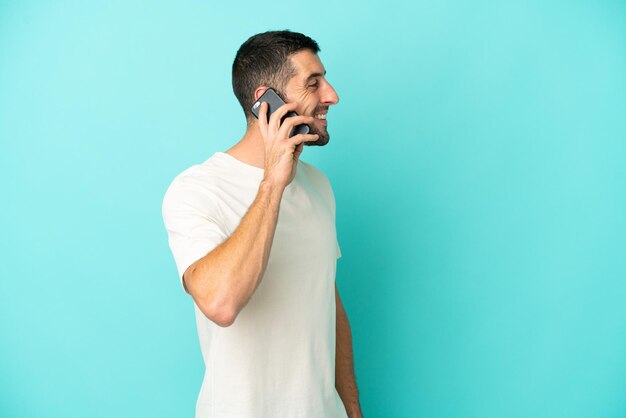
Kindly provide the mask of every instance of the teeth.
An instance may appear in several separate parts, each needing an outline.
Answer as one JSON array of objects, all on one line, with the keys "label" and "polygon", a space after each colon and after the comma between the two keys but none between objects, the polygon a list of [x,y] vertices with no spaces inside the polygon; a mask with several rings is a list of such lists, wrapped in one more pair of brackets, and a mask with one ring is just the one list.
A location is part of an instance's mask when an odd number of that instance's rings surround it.
[{"label": "teeth", "polygon": [[326,114],[319,114],[314,116],[316,117],[314,118],[321,119],[325,120],[326,118]]}]

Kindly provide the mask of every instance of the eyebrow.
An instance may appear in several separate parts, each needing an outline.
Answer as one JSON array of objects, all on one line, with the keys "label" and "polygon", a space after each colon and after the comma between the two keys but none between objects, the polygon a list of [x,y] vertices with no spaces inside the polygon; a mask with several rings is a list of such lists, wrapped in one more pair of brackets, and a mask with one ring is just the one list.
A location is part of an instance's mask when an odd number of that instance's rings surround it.
[{"label": "eyebrow", "polygon": [[313,73],[308,76],[305,81],[307,82],[313,78],[321,76],[325,76],[326,75],[326,71],[325,69],[323,74],[318,72]]}]

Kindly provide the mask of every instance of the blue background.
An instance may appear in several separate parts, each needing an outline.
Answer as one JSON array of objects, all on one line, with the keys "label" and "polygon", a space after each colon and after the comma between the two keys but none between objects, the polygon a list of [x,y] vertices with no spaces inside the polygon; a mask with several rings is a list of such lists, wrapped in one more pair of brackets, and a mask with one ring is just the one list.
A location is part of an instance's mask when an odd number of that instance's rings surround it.
[{"label": "blue background", "polygon": [[161,218],[161,200],[168,184],[181,170],[233,145],[244,133],[244,116],[231,90],[230,68],[238,46],[255,32],[287,28],[308,34],[319,42],[329,81],[336,87],[341,102],[329,112],[330,145],[321,149],[306,148],[302,158],[325,170],[334,185],[341,249],[337,281],[352,324],[357,378],[365,417],[626,417],[626,5],[619,1],[531,1],[299,2],[117,1],[100,2],[46,1],[0,1],[0,164],[2,187],[0,294],[0,417],[192,417],[203,371],[191,300],[181,289]]}]

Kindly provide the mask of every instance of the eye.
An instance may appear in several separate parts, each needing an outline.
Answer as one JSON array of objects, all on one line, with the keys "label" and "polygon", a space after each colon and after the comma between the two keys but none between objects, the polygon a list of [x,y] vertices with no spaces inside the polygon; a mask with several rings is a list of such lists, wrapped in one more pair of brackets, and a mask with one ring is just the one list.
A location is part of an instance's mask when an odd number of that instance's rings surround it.
[{"label": "eye", "polygon": [[308,85],[308,87],[312,87],[313,88],[318,87],[319,83],[318,82],[314,82],[314,83]]}]

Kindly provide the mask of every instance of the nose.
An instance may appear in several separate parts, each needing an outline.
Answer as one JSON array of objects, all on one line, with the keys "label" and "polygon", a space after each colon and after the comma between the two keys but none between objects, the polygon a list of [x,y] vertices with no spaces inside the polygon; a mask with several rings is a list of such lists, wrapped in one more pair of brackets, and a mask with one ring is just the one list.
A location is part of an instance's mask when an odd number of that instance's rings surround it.
[{"label": "nose", "polygon": [[334,105],[338,103],[339,102],[339,98],[335,90],[329,82],[325,83],[325,88],[322,95],[322,102],[329,105]]}]

